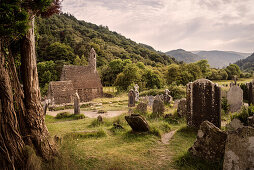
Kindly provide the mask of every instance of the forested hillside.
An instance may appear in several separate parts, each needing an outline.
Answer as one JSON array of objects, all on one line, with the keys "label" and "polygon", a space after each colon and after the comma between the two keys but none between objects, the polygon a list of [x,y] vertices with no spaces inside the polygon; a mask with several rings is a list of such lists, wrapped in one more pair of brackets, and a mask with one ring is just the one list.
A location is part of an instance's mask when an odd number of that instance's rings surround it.
[{"label": "forested hillside", "polygon": [[147,65],[151,65],[154,66],[159,63],[165,65],[172,63],[172,59],[163,53],[156,51],[151,47],[147,45],[137,43],[115,32],[110,31],[107,27],[100,26],[82,21],[77,20],[74,16],[67,14],[61,14],[59,15],[55,15],[47,19],[37,18],[37,45],[38,61],[55,60],[64,60],[73,63],[75,58],[78,55],[80,58],[83,54],[86,58],[92,46],[96,51],[98,55],[97,61],[98,67],[102,66],[112,60],[117,58],[124,59],[130,59],[134,62],[140,61]]},{"label": "forested hillside", "polygon": [[240,60],[235,63],[240,67],[241,70],[248,71],[254,71],[254,53],[245,59]]},{"label": "forested hillside", "polygon": [[201,57],[196,54],[194,54],[190,52],[186,51],[182,49],[176,49],[178,50],[174,50],[166,52],[166,54],[173,57],[178,61],[182,61],[186,63],[192,63],[197,61],[200,60],[205,59]]}]

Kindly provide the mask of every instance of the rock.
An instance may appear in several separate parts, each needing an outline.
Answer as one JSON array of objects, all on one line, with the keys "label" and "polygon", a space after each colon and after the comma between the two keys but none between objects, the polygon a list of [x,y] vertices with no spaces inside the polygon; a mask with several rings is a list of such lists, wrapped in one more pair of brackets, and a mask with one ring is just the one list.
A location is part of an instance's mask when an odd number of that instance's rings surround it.
[{"label": "rock", "polygon": [[134,132],[145,132],[149,131],[150,128],[145,118],[138,114],[133,114],[130,116],[125,116],[125,118],[127,122],[131,127]]},{"label": "rock", "polygon": [[128,107],[135,107],[135,92],[132,90],[130,90],[128,95],[129,99],[128,103]]},{"label": "rock", "polygon": [[206,120],[210,121],[212,123],[216,126],[220,128],[221,126],[221,89],[218,85],[213,83],[212,81],[205,79],[198,79],[192,83],[188,83],[186,87],[186,95],[187,115],[186,113],[187,125],[190,127],[199,128],[202,122]]},{"label": "rock", "polygon": [[117,123],[114,123],[113,125],[115,129],[125,129],[122,127],[123,126]]},{"label": "rock", "polygon": [[186,116],[187,109],[186,100],[187,99],[183,98],[179,101],[177,109],[177,115],[180,117]]},{"label": "rock", "polygon": [[161,100],[157,98],[157,99],[154,100],[152,109],[153,109],[152,115],[155,117],[158,117],[163,115],[165,110],[164,105],[164,104]]},{"label": "rock", "polygon": [[97,117],[97,121],[98,123],[102,123],[103,121],[103,119],[101,115],[100,115]]},{"label": "rock", "polygon": [[143,114],[147,113],[147,104],[143,103],[139,103],[137,106],[136,111]]},{"label": "rock", "polygon": [[80,114],[80,98],[76,90],[76,93],[74,95],[74,114],[76,115]]},{"label": "rock", "polygon": [[241,109],[243,105],[243,90],[238,86],[234,85],[232,86],[231,86],[229,91],[227,93],[227,101],[229,105],[229,110],[231,113],[236,112],[240,110],[241,110]]},{"label": "rock", "polygon": [[215,125],[208,121],[204,121],[201,125],[199,130],[198,131],[197,138],[194,144],[189,150],[190,153],[195,156],[213,162],[221,160],[223,157],[225,149],[225,145],[227,137],[227,134],[219,129]]},{"label": "rock", "polygon": [[242,122],[241,124],[241,121],[238,119],[233,119],[230,123],[226,125],[227,130],[230,131],[234,131],[238,129],[243,127],[244,126]]},{"label": "rock", "polygon": [[235,131],[229,132],[228,135],[226,143],[223,167],[224,170],[253,170],[254,168],[254,128],[252,127],[247,126],[240,128]]}]

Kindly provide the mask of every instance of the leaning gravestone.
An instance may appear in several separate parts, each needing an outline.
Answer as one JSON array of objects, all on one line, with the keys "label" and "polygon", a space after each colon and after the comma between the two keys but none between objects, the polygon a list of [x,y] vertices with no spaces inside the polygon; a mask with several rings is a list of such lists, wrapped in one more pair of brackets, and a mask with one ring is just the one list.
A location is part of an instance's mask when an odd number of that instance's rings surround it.
[{"label": "leaning gravestone", "polygon": [[163,115],[165,110],[164,105],[164,104],[160,98],[158,97],[156,97],[153,103],[152,110],[153,110],[152,114],[154,117],[158,117]]},{"label": "leaning gravestone", "polygon": [[182,98],[179,102],[178,104],[177,111],[178,116],[181,117],[186,116],[187,109],[186,102],[186,98]]},{"label": "leaning gravestone", "polygon": [[254,128],[249,126],[245,126],[245,127],[235,130],[237,131],[228,132],[228,135],[226,143],[225,150],[223,168],[225,170],[253,170],[254,168]]},{"label": "leaning gravestone", "polygon": [[80,114],[80,98],[77,92],[74,94],[74,114],[76,115]]},{"label": "leaning gravestone", "polygon": [[150,128],[145,118],[138,114],[131,114],[131,116],[125,116],[125,118],[127,122],[131,127],[134,132],[145,132],[149,131]]},{"label": "leaning gravestone", "polygon": [[233,85],[233,87],[232,85],[227,93],[227,101],[229,105],[229,111],[233,113],[233,112],[237,112],[237,111],[241,110],[243,103],[243,90],[238,86],[237,85]]},{"label": "leaning gravestone", "polygon": [[135,101],[137,101],[138,103],[139,99],[139,88],[138,84],[135,84],[134,88],[135,96]]},{"label": "leaning gravestone", "polygon": [[187,121],[187,125],[191,127],[199,128],[202,122],[206,120],[207,120],[212,123],[216,126],[220,128],[221,126],[221,89],[218,85],[213,83],[212,81],[205,79],[199,79],[193,82],[187,84],[186,90],[187,98],[186,96],[187,112],[187,116],[186,114]]},{"label": "leaning gravestone", "polygon": [[128,107],[135,107],[135,92],[132,90],[130,90],[128,96],[129,100],[128,103]]},{"label": "leaning gravestone", "polygon": [[204,121],[201,125],[199,130],[198,131],[197,138],[194,144],[189,150],[190,153],[195,156],[209,161],[217,161],[222,159],[224,154],[226,141],[227,137],[227,133],[221,130],[215,126],[215,125],[208,121]]},{"label": "leaning gravestone", "polygon": [[136,110],[140,113],[144,114],[147,113],[147,104],[145,103],[139,103],[137,106]]}]

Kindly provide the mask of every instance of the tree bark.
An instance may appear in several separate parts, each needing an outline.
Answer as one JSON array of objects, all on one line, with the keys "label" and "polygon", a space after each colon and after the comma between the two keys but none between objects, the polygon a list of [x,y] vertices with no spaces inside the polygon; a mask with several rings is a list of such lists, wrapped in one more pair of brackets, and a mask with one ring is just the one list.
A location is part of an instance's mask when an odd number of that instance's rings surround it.
[{"label": "tree bark", "polygon": [[23,153],[23,148],[25,144],[20,134],[20,130],[14,105],[13,92],[12,93],[11,81],[8,73],[8,69],[6,68],[8,64],[6,63],[4,55],[2,52],[1,43],[1,39],[0,42],[0,100],[2,107],[2,108],[0,112],[0,168],[3,167],[7,169],[23,168],[25,163],[25,157]]},{"label": "tree bark", "polygon": [[49,141],[49,135],[48,130],[45,124],[42,106],[40,101],[41,97],[40,93],[38,77],[37,68],[35,48],[34,25],[34,17],[33,15],[30,23],[30,27],[27,33],[21,41],[21,66],[23,85],[24,94],[25,98],[24,102],[26,110],[25,120],[29,131],[30,138],[34,145],[37,152],[40,156],[46,160],[50,160],[56,153],[55,145],[52,145]]}]

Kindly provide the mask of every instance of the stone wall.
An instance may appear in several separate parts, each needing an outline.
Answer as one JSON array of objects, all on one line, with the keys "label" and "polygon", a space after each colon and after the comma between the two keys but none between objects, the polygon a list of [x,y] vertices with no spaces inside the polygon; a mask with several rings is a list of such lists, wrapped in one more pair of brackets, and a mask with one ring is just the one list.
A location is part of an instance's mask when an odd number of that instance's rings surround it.
[{"label": "stone wall", "polygon": [[48,95],[47,98],[50,99],[50,104],[55,104],[72,103],[73,101],[73,95],[75,92],[74,90],[72,81],[54,81],[49,83]]},{"label": "stone wall", "polygon": [[206,79],[200,79],[198,80],[197,80],[192,83],[187,84],[186,90],[186,94],[187,98],[186,97],[187,110],[186,117],[188,126],[192,127],[199,128],[199,127],[203,121],[207,120],[214,124],[216,126],[220,128],[221,126],[221,88],[217,85]]}]

